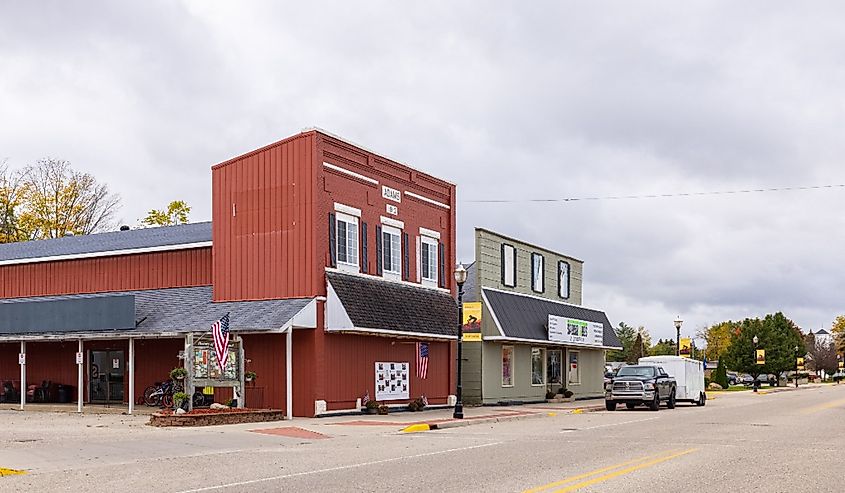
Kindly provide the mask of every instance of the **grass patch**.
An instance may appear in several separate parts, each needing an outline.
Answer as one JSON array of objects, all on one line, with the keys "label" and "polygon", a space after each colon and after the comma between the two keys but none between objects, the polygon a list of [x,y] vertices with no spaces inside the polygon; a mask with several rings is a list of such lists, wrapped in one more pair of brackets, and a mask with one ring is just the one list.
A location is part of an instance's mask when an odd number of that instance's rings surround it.
[{"label": "grass patch", "polygon": [[720,390],[716,391],[717,390],[708,390],[708,394],[710,392],[732,392],[747,391],[751,391],[753,387],[747,387],[743,385],[733,385],[735,386],[731,386],[727,389]]}]

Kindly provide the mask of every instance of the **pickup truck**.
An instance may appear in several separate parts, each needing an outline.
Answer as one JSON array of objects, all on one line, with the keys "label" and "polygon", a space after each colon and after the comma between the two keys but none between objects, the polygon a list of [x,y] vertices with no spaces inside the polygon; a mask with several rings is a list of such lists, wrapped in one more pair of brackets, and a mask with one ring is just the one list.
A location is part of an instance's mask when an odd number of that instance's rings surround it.
[{"label": "pickup truck", "polygon": [[668,409],[673,409],[675,405],[676,391],[676,381],[664,371],[662,367],[651,365],[632,365],[621,368],[616,375],[605,387],[606,410],[614,411],[618,403],[624,403],[628,409],[632,409],[641,404],[647,405],[651,411],[659,410],[660,403],[665,402]]}]

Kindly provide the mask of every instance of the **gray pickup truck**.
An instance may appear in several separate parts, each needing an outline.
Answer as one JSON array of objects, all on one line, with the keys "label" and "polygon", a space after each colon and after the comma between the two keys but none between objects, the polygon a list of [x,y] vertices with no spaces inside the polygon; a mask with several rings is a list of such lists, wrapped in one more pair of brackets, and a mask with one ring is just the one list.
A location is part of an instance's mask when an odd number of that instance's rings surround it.
[{"label": "gray pickup truck", "polygon": [[647,405],[653,411],[659,410],[660,403],[665,402],[668,409],[673,409],[675,405],[676,391],[676,380],[670,376],[660,366],[646,365],[632,365],[620,368],[616,375],[605,387],[606,410],[614,411],[618,403],[624,403],[628,409],[632,409],[641,404]]}]

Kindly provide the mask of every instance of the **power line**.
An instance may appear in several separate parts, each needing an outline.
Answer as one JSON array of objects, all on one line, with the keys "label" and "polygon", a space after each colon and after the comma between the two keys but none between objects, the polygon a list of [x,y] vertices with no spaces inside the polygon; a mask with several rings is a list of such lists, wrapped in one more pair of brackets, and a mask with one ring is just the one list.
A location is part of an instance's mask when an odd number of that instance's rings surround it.
[{"label": "power line", "polygon": [[521,199],[486,199],[466,200],[460,201],[467,203],[521,203],[538,202],[543,203],[589,201],[618,200],[645,199],[702,196],[759,193],[768,192],[800,191],[845,188],[845,184],[832,184],[828,185],[802,186],[735,190],[712,191],[696,192],[683,192],[659,194],[607,196],[583,197],[553,198]]}]

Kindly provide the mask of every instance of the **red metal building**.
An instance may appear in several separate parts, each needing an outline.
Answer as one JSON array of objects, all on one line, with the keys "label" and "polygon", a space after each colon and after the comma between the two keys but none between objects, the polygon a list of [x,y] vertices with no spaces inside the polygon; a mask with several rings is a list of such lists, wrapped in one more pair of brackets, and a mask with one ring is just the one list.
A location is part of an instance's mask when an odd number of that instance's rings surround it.
[{"label": "red metal building", "polygon": [[[121,355],[106,386],[126,401],[135,401],[144,387],[184,362],[179,358],[225,309],[231,312],[232,331],[239,334],[244,346],[244,369],[258,373],[257,384],[243,388],[247,406],[286,408],[290,391],[294,415],[307,416],[355,408],[362,396],[399,404],[424,394],[432,404],[446,404],[454,387],[454,330],[456,318],[451,271],[455,261],[455,186],[318,130],[312,129],[212,167],[213,222],[0,246],[0,311],[21,317],[19,325],[0,322],[0,380],[13,381],[20,368],[28,384],[49,380],[73,385],[78,369],[74,355],[82,346],[86,355],[82,400],[94,403],[93,357]],[[114,316],[93,320],[91,328],[64,322],[52,328],[39,313],[65,309],[92,297]],[[135,326],[112,326],[120,315],[118,299],[123,294],[134,298]],[[428,371],[423,379],[415,372],[421,344],[428,349]],[[378,373],[379,365],[392,364],[405,371]],[[394,392],[376,379],[397,377]],[[18,353],[27,353],[25,367],[18,364]]]}]

